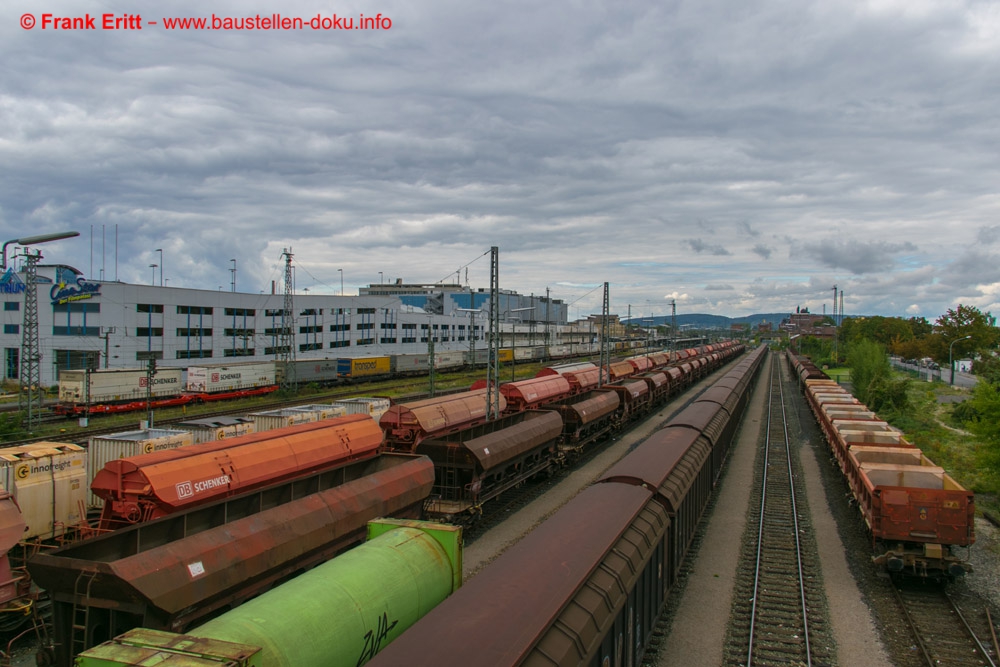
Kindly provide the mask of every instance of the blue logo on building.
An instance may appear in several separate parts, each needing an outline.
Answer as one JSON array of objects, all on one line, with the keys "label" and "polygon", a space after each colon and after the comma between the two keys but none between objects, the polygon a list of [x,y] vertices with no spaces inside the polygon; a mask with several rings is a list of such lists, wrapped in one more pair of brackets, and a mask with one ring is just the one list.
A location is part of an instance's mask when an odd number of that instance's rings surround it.
[{"label": "blue logo on building", "polygon": [[19,294],[24,292],[26,287],[22,280],[9,267],[6,272],[0,277],[0,293],[5,294]]},{"label": "blue logo on building", "polygon": [[69,285],[64,282],[60,282],[54,285],[50,291],[50,298],[53,305],[61,305],[76,301],[90,299],[95,296],[99,296],[100,283],[85,282],[82,278],[78,278],[75,285]]}]

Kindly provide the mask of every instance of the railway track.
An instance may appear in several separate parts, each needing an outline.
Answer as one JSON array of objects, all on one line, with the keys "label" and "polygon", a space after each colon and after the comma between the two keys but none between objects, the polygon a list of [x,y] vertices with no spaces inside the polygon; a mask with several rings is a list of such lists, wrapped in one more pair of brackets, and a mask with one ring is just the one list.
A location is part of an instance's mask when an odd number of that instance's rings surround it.
[{"label": "railway track", "polygon": [[771,364],[766,435],[758,453],[754,484],[757,500],[751,509],[737,579],[730,627],[725,654],[726,665],[745,667],[769,665],[827,665],[833,662],[825,598],[820,576],[819,559],[809,523],[804,491],[797,477],[798,459],[788,439],[783,392],[782,369],[777,354]]},{"label": "railway track", "polygon": [[925,664],[934,667],[945,665],[952,667],[997,667],[997,658],[991,645],[990,621],[984,610],[968,610],[964,612],[941,584],[929,582],[904,582],[897,582],[893,589],[906,623],[912,633],[917,649]]}]

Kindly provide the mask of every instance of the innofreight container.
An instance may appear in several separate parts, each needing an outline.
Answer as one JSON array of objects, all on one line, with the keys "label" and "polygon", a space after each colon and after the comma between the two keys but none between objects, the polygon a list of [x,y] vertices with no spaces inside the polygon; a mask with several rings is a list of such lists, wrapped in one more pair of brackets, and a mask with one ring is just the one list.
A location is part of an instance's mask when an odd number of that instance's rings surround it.
[{"label": "innofreight container", "polygon": [[344,407],[346,414],[368,414],[378,421],[390,406],[390,399],[377,397],[358,397],[334,402],[332,405]]},{"label": "innofreight container", "polygon": [[306,405],[295,406],[289,409],[300,411],[316,413],[316,421],[340,417],[349,414],[344,406],[333,404],[312,404]]},{"label": "innofreight container", "polygon": [[255,424],[253,420],[248,417],[219,416],[207,418],[187,420],[183,422],[176,422],[171,425],[177,428],[191,432],[195,444],[235,437],[255,432],[254,430]]},{"label": "innofreight container", "polygon": [[382,357],[342,358],[338,360],[338,376],[346,378],[359,378],[386,375],[390,374],[390,357],[384,356]]},{"label": "innofreight container", "polygon": [[299,410],[292,408],[251,413],[247,416],[254,421],[254,431],[258,433],[268,430],[317,421],[319,415],[315,411]]},{"label": "innofreight container", "polygon": [[[99,403],[145,399],[147,395],[147,369],[90,370],[64,370],[59,373],[59,401],[65,403]],[[182,391],[182,370],[177,368],[158,368],[152,378],[151,397],[157,397],[177,395]]]},{"label": "innofreight container", "polygon": [[87,451],[76,444],[42,442],[29,445],[0,449],[0,477],[4,489],[13,495],[21,509],[27,528],[23,535],[24,539],[38,538],[49,539],[60,537],[85,518],[81,513],[87,494]]},{"label": "innofreight container", "polygon": [[[184,430],[152,429],[143,429],[89,438],[86,468],[86,478],[89,482],[110,461],[152,452],[173,449],[181,446],[193,444],[195,440],[191,432]],[[98,508],[103,506],[103,501],[87,489],[87,507]]]},{"label": "innofreight container", "polygon": [[275,376],[275,362],[250,362],[217,366],[208,366],[188,367],[186,391],[213,393],[274,385],[276,381]]}]

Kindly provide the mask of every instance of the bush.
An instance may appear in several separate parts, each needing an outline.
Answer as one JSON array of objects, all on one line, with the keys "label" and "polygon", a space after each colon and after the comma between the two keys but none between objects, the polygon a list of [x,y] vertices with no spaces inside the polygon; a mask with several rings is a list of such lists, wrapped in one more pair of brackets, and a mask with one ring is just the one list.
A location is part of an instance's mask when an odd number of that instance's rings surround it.
[{"label": "bush", "polygon": [[972,401],[967,400],[960,403],[955,404],[950,415],[950,421],[957,426],[961,427],[965,427],[971,422],[977,421],[981,418],[981,414]]}]

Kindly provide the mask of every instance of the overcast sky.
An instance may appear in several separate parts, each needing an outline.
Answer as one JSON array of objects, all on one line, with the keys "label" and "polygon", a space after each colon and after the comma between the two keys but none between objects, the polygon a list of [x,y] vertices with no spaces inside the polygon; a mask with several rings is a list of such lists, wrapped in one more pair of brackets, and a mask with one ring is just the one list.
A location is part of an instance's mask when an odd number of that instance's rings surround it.
[{"label": "overcast sky", "polygon": [[[846,313],[936,316],[961,302],[1000,314],[1000,3],[955,0],[773,1],[476,2],[441,0],[215,0],[146,2],[10,0],[0,10],[0,224],[4,239],[74,228],[82,237],[43,246],[45,261],[72,264],[89,276],[149,284],[161,259],[169,286],[229,289],[233,257],[240,291],[268,290],[281,276],[281,248],[293,248],[298,291],[337,293],[342,275],[348,293],[381,279],[425,282],[467,276],[473,287],[489,287],[488,247],[499,246],[501,287],[574,301],[570,316],[600,311],[599,284],[610,281],[612,311],[666,314],[674,297],[680,313],[746,314],[830,308],[834,283],[844,289]],[[388,16],[388,30],[168,31],[164,17],[240,17],[278,13],[290,18]],[[96,18],[96,30],[66,31],[42,27],[44,15]],[[138,13],[143,30],[101,30],[101,15]],[[27,12],[37,21],[31,31],[21,27]]]}]

